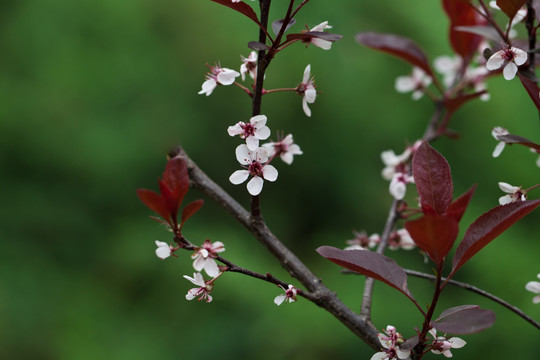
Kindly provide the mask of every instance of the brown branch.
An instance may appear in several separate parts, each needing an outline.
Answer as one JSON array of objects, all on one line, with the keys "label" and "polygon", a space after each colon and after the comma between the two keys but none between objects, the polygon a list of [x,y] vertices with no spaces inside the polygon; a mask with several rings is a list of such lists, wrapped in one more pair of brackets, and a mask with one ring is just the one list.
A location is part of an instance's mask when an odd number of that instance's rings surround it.
[{"label": "brown branch", "polygon": [[310,271],[305,264],[280,241],[270,230],[262,219],[258,217],[254,217],[233,198],[203,172],[188,156],[180,146],[170,156],[181,156],[186,162],[192,187],[201,191],[221,206],[258,239],[266,248],[292,276],[300,281],[307,291],[303,296],[329,312],[373,349],[380,349],[380,343],[377,337],[377,330],[371,323],[368,317],[355,313],[349,308]]}]

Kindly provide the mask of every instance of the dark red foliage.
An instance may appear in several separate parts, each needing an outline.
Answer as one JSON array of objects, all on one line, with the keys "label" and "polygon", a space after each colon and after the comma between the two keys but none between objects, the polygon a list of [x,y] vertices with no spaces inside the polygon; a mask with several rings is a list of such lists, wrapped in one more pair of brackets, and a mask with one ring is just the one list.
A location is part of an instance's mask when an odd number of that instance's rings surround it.
[{"label": "dark red foliage", "polygon": [[431,325],[440,332],[452,334],[470,334],[482,331],[492,326],[495,321],[495,315],[492,311],[483,309],[476,305],[465,305],[461,306],[450,308],[442,312],[438,319],[432,322]]},{"label": "dark red foliage", "polygon": [[246,3],[242,1],[234,3],[230,0],[210,0],[212,1],[223,5],[241,13],[246,16],[252,20],[260,26],[260,23],[256,14],[254,10]]},{"label": "dark red foliage", "polygon": [[540,200],[532,200],[512,203],[495,207],[482,215],[474,222],[469,227],[466,231],[463,239],[456,251],[453,261],[453,266],[451,274],[453,274],[472,257],[499,235],[519,220],[536,208],[540,204]]},{"label": "dark red foliage", "polygon": [[437,264],[441,264],[443,260],[452,247],[459,231],[458,224],[455,218],[447,216],[435,214],[426,214],[420,218],[406,223],[405,227],[419,248],[425,251],[432,260]]},{"label": "dark red foliage", "polygon": [[482,40],[481,36],[467,32],[459,31],[456,27],[469,26],[478,26],[486,24],[486,20],[481,17],[467,1],[451,0],[443,0],[443,7],[450,20],[449,31],[449,39],[453,49],[458,54],[467,62],[468,62],[477,50]]},{"label": "dark red foliage", "polygon": [[427,74],[433,78],[434,76],[426,56],[422,50],[413,42],[410,39],[396,35],[371,32],[364,32],[356,35],[356,40],[360,43],[373,49],[388,53],[398,57],[408,62],[414,66],[421,68]]},{"label": "dark red foliage", "polygon": [[[176,157],[169,160],[161,179],[158,179],[160,194],[150,190],[144,189],[138,189],[137,193],[141,201],[148,207],[162,218],[175,232],[178,228],[177,218],[179,209],[185,195],[189,188],[189,177],[184,159]],[[186,220],[199,210],[203,203],[203,200],[197,200],[185,206],[182,216],[181,227]]]},{"label": "dark red foliage", "polygon": [[525,5],[526,1],[527,0],[496,0],[496,3],[507,16],[511,19],[515,16],[517,12],[521,7]]},{"label": "dark red foliage", "polygon": [[348,269],[368,276],[385,283],[401,292],[411,299],[414,299],[407,286],[407,276],[404,270],[392,259],[372,251],[356,250],[343,250],[328,246],[321,246],[316,250],[320,255],[341,266]]},{"label": "dark red foliage", "polygon": [[528,139],[517,135],[509,134],[507,135],[503,135],[497,136],[498,140],[505,142],[507,144],[519,144],[530,148],[540,153],[540,145],[535,143]]}]

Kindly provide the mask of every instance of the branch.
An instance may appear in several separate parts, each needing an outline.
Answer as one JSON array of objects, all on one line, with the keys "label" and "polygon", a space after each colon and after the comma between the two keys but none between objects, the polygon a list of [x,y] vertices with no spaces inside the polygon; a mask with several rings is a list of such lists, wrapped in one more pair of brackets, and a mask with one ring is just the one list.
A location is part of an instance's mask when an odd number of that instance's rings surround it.
[{"label": "branch", "polygon": [[[465,283],[453,280],[447,280],[444,276],[441,280],[447,283],[470,291],[476,293],[489,299],[505,307],[519,316],[530,323],[537,328],[540,329],[540,324],[522,311],[518,308],[490,293],[467,283]],[[404,269],[407,274],[421,278],[427,279],[435,281],[436,277],[433,275],[420,272],[412,270]]]},{"label": "branch", "polygon": [[308,291],[303,296],[329,312],[372,348],[377,350],[381,347],[377,337],[378,331],[371,323],[368,317],[356,314],[349,308],[312,273],[270,230],[261,217],[254,217],[233,198],[203,172],[188,156],[180,146],[170,156],[181,156],[186,162],[192,188],[200,190],[222,207],[259,240],[266,248],[294,278],[298,279]]}]

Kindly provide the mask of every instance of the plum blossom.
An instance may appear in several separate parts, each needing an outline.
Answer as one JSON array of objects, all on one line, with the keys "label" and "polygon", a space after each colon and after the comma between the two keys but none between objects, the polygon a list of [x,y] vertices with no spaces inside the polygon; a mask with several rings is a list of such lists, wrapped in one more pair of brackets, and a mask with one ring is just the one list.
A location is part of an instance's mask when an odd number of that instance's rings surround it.
[{"label": "plum blossom", "polygon": [[[331,49],[332,43],[332,41],[331,41],[316,37],[312,37],[310,40],[311,43],[316,46],[324,50],[328,50]],[[324,32],[325,29],[329,29],[333,27],[329,25],[328,26],[328,21],[325,21],[320,24],[316,26],[309,30],[309,32]]]},{"label": "plum blossom", "polygon": [[364,250],[375,247],[380,241],[380,235],[375,233],[368,237],[365,231],[359,232],[354,232],[355,238],[345,242],[349,245],[343,250]]},{"label": "plum blossom", "polygon": [[397,172],[393,176],[390,182],[389,189],[390,194],[397,200],[402,200],[406,193],[406,185],[409,183],[414,183],[414,177],[405,173]]},{"label": "plum blossom", "polygon": [[190,289],[186,295],[186,300],[191,300],[197,297],[199,301],[204,299],[208,303],[212,301],[212,297],[210,293],[213,287],[210,281],[206,282],[201,274],[202,273],[194,273],[193,279],[185,274],[183,277],[199,287]]},{"label": "plum blossom", "polygon": [[266,164],[268,161],[268,157],[267,150],[261,147],[253,151],[248,149],[247,145],[243,144],[236,147],[236,157],[240,164],[247,168],[244,170],[237,170],[230,176],[229,181],[236,185],[245,182],[250,175],[254,177],[247,183],[247,190],[252,196],[256,196],[262,191],[264,179],[272,182],[276,180],[278,176],[278,171],[272,165]]},{"label": "plum blossom", "polygon": [[[443,84],[447,89],[452,87],[456,82],[463,63],[461,57],[452,57],[444,55],[436,58],[434,62],[434,66],[437,71],[443,75]],[[484,66],[476,67],[469,64],[466,69],[461,80],[461,84],[464,86],[472,86],[475,92],[485,91],[487,87],[484,81],[489,72]],[[486,92],[478,97],[483,101],[488,101],[490,97],[489,93]]]},{"label": "plum blossom", "polygon": [[506,80],[512,80],[515,76],[518,70],[518,66],[522,65],[526,62],[528,57],[526,52],[518,48],[514,47],[508,47],[508,48],[500,50],[496,52],[487,60],[486,64],[486,68],[491,71],[499,69],[503,67],[503,75]]},{"label": "plum blossom", "polygon": [[236,77],[240,76],[240,73],[228,68],[223,68],[218,64],[210,67],[210,72],[206,74],[206,81],[202,85],[202,90],[197,93],[200,94],[204,94],[208,97],[218,85],[230,85],[234,83]]},{"label": "plum blossom", "polygon": [[371,360],[401,360],[410,359],[410,351],[405,351],[400,349],[399,344],[403,343],[404,340],[401,334],[397,332],[395,326],[388,325],[384,331],[385,334],[379,332],[378,337],[380,342],[383,348],[381,352],[375,353],[371,358]]},{"label": "plum blossom", "polygon": [[165,242],[163,242],[156,240],[155,243],[157,245],[157,249],[155,251],[156,255],[161,259],[165,259],[171,256],[176,249],[179,249],[170,245]]},{"label": "plum blossom", "polygon": [[214,259],[218,256],[217,254],[221,252],[225,251],[224,244],[221,242],[217,241],[213,243],[207,239],[203,244],[191,257],[194,261],[193,266],[195,270],[199,272],[204,269],[209,276],[214,277],[218,276],[220,272],[218,265]]},{"label": "plum blossom", "polygon": [[280,141],[263,144],[263,148],[267,150],[269,157],[274,157],[279,155],[282,161],[289,165],[292,164],[294,155],[299,155],[303,154],[303,153],[298,145],[294,143],[292,134],[289,134]]},{"label": "plum blossom", "polygon": [[413,249],[416,245],[409,233],[406,229],[402,228],[397,230],[390,233],[388,240],[388,248],[391,250],[403,249],[404,250],[409,250]]},{"label": "plum blossom", "polygon": [[434,67],[439,73],[443,75],[443,81],[442,81],[446,88],[450,88],[456,80],[457,75],[462,65],[461,57],[452,57],[444,55],[437,57],[434,61]]},{"label": "plum blossom", "polygon": [[297,93],[303,97],[302,104],[304,112],[309,118],[311,115],[311,111],[308,105],[314,103],[316,99],[317,92],[314,83],[314,79],[311,75],[311,69],[309,64],[305,69],[303,77],[303,81],[298,85],[296,89]]},{"label": "plum blossom", "polygon": [[[499,141],[498,136],[508,135],[509,134],[508,130],[502,127],[494,127],[491,133],[494,138]],[[498,157],[502,152],[503,151],[505,146],[505,142],[504,141],[500,141],[496,146],[492,154],[494,158]]]},{"label": "plum blossom", "polygon": [[259,140],[264,140],[268,138],[271,133],[270,129],[266,126],[267,118],[265,115],[258,115],[251,118],[249,123],[239,122],[233,126],[229,126],[227,130],[230,136],[240,135],[240,139],[241,138],[246,140],[246,144],[249,150],[254,151],[259,147]]},{"label": "plum blossom", "polygon": [[511,185],[507,183],[503,182],[498,183],[500,189],[507,194],[499,198],[499,205],[503,205],[515,202],[524,201],[526,200],[526,191],[522,190],[521,187]]},{"label": "plum blossom", "polygon": [[[531,281],[527,283],[525,287],[526,289],[527,290],[534,293],[540,294],[540,282],[536,281]],[[536,295],[532,300],[533,303],[536,304],[540,303],[540,295]],[[538,274],[537,276],[539,280],[540,278],[540,274]]]},{"label": "plum blossom", "polygon": [[431,344],[431,352],[435,354],[442,354],[448,358],[452,357],[451,348],[461,348],[467,344],[463,339],[457,337],[453,337],[448,339],[444,336],[437,336],[435,327],[428,331],[433,337],[434,339]]},{"label": "plum blossom", "polygon": [[252,51],[249,56],[248,59],[241,55],[242,64],[240,68],[240,72],[242,79],[244,82],[246,73],[249,73],[250,76],[253,80],[256,76],[257,70],[257,65],[258,55],[256,51]]},{"label": "plum blossom", "polygon": [[406,171],[405,166],[406,162],[411,158],[412,152],[410,148],[407,148],[402,154],[396,155],[393,150],[386,150],[381,153],[381,159],[386,167],[382,171],[382,177],[386,180],[391,180],[396,173],[397,172],[402,172]]},{"label": "plum blossom", "polygon": [[296,298],[298,291],[293,285],[288,285],[288,287],[286,290],[283,286],[279,285],[279,287],[283,289],[286,292],[283,294],[281,294],[275,297],[274,302],[278,306],[282,304],[284,301],[288,301],[289,303],[294,302],[297,300]]},{"label": "plum blossom", "polygon": [[417,67],[413,67],[413,73],[409,76],[401,76],[397,78],[395,84],[395,88],[398,92],[402,93],[413,92],[412,95],[413,100],[417,100],[422,97],[426,88],[431,84],[432,80],[431,76],[427,75],[423,70]]}]

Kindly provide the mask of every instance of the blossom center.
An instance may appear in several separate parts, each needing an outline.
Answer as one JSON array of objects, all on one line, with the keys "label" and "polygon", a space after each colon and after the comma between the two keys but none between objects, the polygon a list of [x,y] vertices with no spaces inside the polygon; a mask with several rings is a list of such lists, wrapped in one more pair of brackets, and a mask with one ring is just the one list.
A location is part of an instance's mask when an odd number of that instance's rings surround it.
[{"label": "blossom center", "polygon": [[256,161],[253,161],[249,166],[248,171],[249,169],[250,174],[254,176],[261,176],[262,174],[263,165],[260,163]]},{"label": "blossom center", "polygon": [[507,61],[513,61],[515,57],[515,53],[510,49],[506,49],[502,55],[503,59]]},{"label": "blossom center", "polygon": [[255,128],[252,124],[248,123],[246,124],[242,124],[241,126],[244,132],[244,136],[246,137],[253,136],[255,132]]}]

